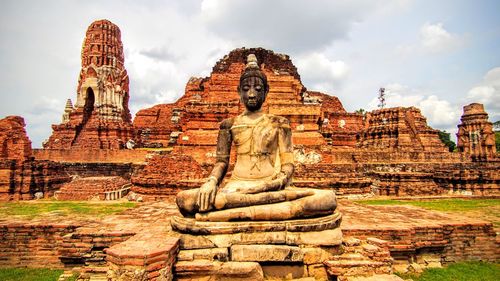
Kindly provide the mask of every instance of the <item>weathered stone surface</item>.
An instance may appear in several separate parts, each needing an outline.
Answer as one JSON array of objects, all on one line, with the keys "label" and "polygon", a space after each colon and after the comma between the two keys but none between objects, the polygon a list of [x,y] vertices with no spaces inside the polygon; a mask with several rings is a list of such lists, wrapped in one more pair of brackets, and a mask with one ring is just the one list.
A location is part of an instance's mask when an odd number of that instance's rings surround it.
[{"label": "weathered stone surface", "polygon": [[106,250],[107,255],[106,259],[109,265],[108,278],[115,280],[131,281],[140,280],[173,280],[172,270],[179,248],[179,240],[176,238],[159,236],[161,237],[148,237],[147,241],[136,237],[116,245],[112,246]]},{"label": "weathered stone surface", "polygon": [[221,247],[223,248],[235,245],[266,244],[284,245],[303,246],[333,246],[340,245],[342,241],[342,234],[339,228],[327,230],[316,232],[292,232],[288,231],[266,232],[237,233],[229,234],[196,235],[184,234],[176,234],[180,239],[181,249],[201,249]]},{"label": "weathered stone surface", "polygon": [[176,263],[174,267],[177,280],[192,280],[194,279],[203,280],[265,280],[261,266],[256,262],[223,262],[203,260],[195,260],[193,261],[180,261]]},{"label": "weathered stone surface", "polygon": [[343,248],[339,246],[327,247],[313,247],[301,246],[301,251],[304,256],[303,263],[308,265],[313,264],[318,264],[330,259],[337,255],[341,255],[343,252]]},{"label": "weathered stone surface", "polygon": [[313,264],[307,265],[307,275],[316,279],[314,280],[329,280],[329,277],[325,267],[322,263],[318,263],[320,264]]},{"label": "weathered stone surface", "polygon": [[114,24],[107,20],[100,20],[92,23],[88,28],[82,48],[82,66],[77,88],[77,99],[74,108],[67,102],[63,116],[63,123],[52,126],[54,132],[43,147],[50,149],[64,149],[75,148],[86,149],[90,148],[105,149],[115,149],[124,148],[126,142],[134,137],[134,133],[131,121],[131,115],[128,107],[129,95],[129,78],[124,67],[124,55],[120,29]]},{"label": "weathered stone surface", "polygon": [[[178,236],[180,240],[180,248],[183,249],[197,249],[214,248],[217,246],[205,236],[197,235],[184,234],[180,234],[174,233]],[[216,245],[220,248],[221,246]]]},{"label": "weathered stone surface", "polygon": [[271,280],[276,280],[274,279],[283,280],[291,280],[291,279],[295,280],[308,281],[314,281],[316,280],[305,279],[307,275],[307,269],[304,265],[298,264],[263,264],[262,267],[264,274],[265,278]]},{"label": "weathered stone surface", "polygon": [[247,244],[286,244],[286,231],[274,231],[272,232],[257,232],[243,233],[223,234],[207,235],[203,236],[210,240],[212,242],[219,247],[229,247],[233,245],[240,244],[244,245]]},{"label": "weathered stone surface", "polygon": [[243,232],[254,232],[281,231],[298,232],[319,231],[336,228],[340,225],[341,219],[341,215],[338,211],[333,214],[316,218],[279,221],[252,221],[230,222],[207,222],[197,221],[194,219],[174,216],[171,220],[172,228],[181,232],[195,234],[227,234]]},{"label": "weathered stone surface", "polygon": [[190,261],[200,259],[208,260],[229,261],[229,253],[228,248],[210,248],[208,249],[183,250],[181,250],[177,256],[177,261]]},{"label": "weathered stone surface", "polygon": [[492,123],[488,121],[488,115],[484,110],[484,105],[477,103],[473,103],[463,107],[463,114],[461,118],[461,124],[458,125],[457,141],[457,147],[460,152],[462,152],[474,161],[485,161],[497,158],[496,152],[495,137]]},{"label": "weathered stone surface", "polygon": [[234,261],[248,261],[267,262],[271,261],[278,262],[303,262],[303,254],[299,247],[294,246],[276,245],[234,245],[230,247],[231,259]]},{"label": "weathered stone surface", "polygon": [[321,231],[316,231],[294,232],[287,232],[286,237],[286,244],[291,245],[304,245],[325,246],[329,246],[340,245],[342,241],[342,232],[340,228],[334,228]]}]

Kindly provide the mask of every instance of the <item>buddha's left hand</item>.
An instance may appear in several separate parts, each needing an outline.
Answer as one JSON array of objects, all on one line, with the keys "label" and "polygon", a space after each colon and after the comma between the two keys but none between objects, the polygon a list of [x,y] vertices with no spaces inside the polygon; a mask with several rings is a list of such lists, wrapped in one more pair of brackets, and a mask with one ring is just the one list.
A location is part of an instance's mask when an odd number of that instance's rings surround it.
[{"label": "buddha's left hand", "polygon": [[210,180],[204,184],[200,187],[197,198],[197,203],[199,207],[199,211],[202,212],[208,211],[213,205],[215,198],[217,190],[217,186],[215,182]]}]

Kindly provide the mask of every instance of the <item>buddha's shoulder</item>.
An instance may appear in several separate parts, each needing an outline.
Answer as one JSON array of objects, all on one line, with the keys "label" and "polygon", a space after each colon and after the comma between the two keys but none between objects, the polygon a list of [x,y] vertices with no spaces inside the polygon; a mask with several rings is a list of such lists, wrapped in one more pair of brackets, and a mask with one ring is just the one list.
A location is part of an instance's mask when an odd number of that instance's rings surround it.
[{"label": "buddha's shoulder", "polygon": [[235,118],[233,117],[225,119],[220,123],[220,129],[229,129],[233,126]]}]

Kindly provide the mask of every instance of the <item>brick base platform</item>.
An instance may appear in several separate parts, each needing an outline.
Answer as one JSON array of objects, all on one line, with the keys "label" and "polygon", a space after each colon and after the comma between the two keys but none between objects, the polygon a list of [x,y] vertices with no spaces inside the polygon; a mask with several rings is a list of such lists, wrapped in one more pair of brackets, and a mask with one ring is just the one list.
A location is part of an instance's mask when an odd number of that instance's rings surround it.
[{"label": "brick base platform", "polygon": [[[170,229],[169,218],[174,215],[179,215],[174,202],[145,203],[119,214],[96,219],[74,217],[61,219],[56,213],[34,220],[24,220],[4,217],[0,219],[0,267],[44,267],[57,268],[78,266],[84,274],[120,274],[125,277],[130,268],[128,262],[134,263],[134,272],[143,270],[144,276],[169,276],[177,247]],[[313,275],[321,274],[321,268],[330,274],[346,280],[354,276],[386,275],[395,270],[404,271],[411,267],[434,267],[457,261],[474,260],[495,261],[500,259],[500,249],[492,223],[458,214],[453,215],[407,206],[363,206],[347,200],[339,200],[339,208],[343,215],[342,229],[344,236],[343,253],[331,258],[323,265],[308,266],[307,273]],[[228,274],[243,273],[271,276],[286,269],[293,275],[302,269],[289,265],[285,268],[278,264],[263,264],[260,271],[252,262],[240,261],[250,264],[231,264],[226,261],[208,264],[189,264],[200,257],[188,251],[182,254],[183,262],[178,261],[175,267],[178,272],[191,270],[194,266],[201,270],[222,270]],[[212,256],[222,260],[226,252],[219,252],[215,249]],[[352,237],[359,239],[357,244]],[[149,259],[140,259],[141,255]]]},{"label": "brick base platform", "polygon": [[343,199],[339,204],[340,210],[344,215],[342,226],[342,230],[345,236],[350,236],[363,238],[374,237],[388,241],[391,254],[396,264],[400,264],[399,269],[403,271],[409,266],[414,263],[424,266],[469,260],[497,261],[500,257],[500,245],[496,240],[497,236],[493,228],[493,223],[460,215],[426,210],[421,208],[408,206],[364,206]]}]

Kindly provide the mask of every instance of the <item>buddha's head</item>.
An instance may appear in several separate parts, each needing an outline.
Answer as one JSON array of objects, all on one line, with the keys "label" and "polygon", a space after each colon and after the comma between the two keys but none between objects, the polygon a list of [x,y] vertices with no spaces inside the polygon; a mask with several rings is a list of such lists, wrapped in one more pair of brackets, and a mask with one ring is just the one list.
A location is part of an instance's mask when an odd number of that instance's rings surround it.
[{"label": "buddha's head", "polygon": [[241,100],[245,106],[248,111],[255,111],[259,110],[262,106],[266,98],[269,88],[266,75],[261,71],[257,63],[257,59],[254,54],[250,54],[247,58],[247,64],[244,71],[241,76],[240,81],[238,88],[238,92]]}]

